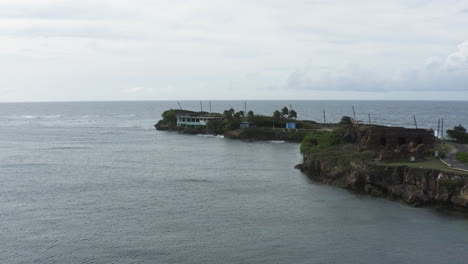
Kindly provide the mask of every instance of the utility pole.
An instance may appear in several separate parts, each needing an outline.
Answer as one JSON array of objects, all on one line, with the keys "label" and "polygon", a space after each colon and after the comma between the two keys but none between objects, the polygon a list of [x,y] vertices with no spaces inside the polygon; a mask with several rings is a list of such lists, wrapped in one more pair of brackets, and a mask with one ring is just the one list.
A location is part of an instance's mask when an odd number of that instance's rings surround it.
[{"label": "utility pole", "polygon": [[441,122],[441,139],[443,139],[444,135],[444,127],[443,129],[444,125],[444,119],[442,119]]},{"label": "utility pole", "polygon": [[440,138],[440,129],[441,121],[439,118],[438,121],[437,134],[437,138]]},{"label": "utility pole", "polygon": [[181,111],[182,109],[180,102],[178,100],[178,104]]},{"label": "utility pole", "polygon": [[417,125],[415,114],[414,116],[413,114],[414,122],[416,129],[418,128]]},{"label": "utility pole", "polygon": [[246,101],[244,101],[244,115],[248,114],[246,112]]},{"label": "utility pole", "polygon": [[324,124],[326,124],[325,110],[324,108],[323,110],[323,114]]},{"label": "utility pole", "polygon": [[200,101],[201,112],[203,112],[203,108],[202,101]]},{"label": "utility pole", "polygon": [[369,123],[369,125],[371,125],[371,121],[370,112],[368,115]]},{"label": "utility pole", "polygon": [[209,108],[210,114],[212,112],[211,107],[211,99],[209,102]]},{"label": "utility pole", "polygon": [[354,106],[352,106],[353,114],[354,120],[356,120],[355,111]]}]

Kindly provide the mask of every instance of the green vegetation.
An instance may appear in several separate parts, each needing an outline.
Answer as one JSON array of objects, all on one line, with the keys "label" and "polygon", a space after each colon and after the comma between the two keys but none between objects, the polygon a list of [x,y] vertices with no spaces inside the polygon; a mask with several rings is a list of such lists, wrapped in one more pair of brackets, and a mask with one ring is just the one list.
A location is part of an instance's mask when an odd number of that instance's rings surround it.
[{"label": "green vegetation", "polygon": [[161,124],[171,125],[175,126],[177,123],[177,115],[182,114],[196,114],[197,112],[187,110],[171,109],[170,110],[166,110],[162,115],[163,119],[158,122]]},{"label": "green vegetation", "polygon": [[468,153],[466,152],[457,152],[456,155],[456,159],[462,162],[467,163],[468,163]]},{"label": "green vegetation", "polygon": [[275,112],[274,110],[273,117],[276,121],[277,120],[281,119],[281,117],[282,117],[280,112],[277,110]]},{"label": "green vegetation", "polygon": [[332,131],[312,131],[307,134],[304,139],[301,143],[301,148],[300,146],[301,153],[311,152],[326,148],[327,147],[341,145],[345,143],[342,138],[346,132],[342,129],[336,129]]},{"label": "green vegetation", "polygon": [[452,130],[447,130],[447,135],[453,140],[458,143],[467,144],[468,142],[468,134],[465,128],[460,124],[459,126],[455,126]]},{"label": "green vegetation", "polygon": [[468,175],[468,173],[466,172],[455,170],[448,167],[438,159],[431,158],[421,162],[388,162],[376,161],[372,162],[373,164],[385,166],[394,167],[405,166],[411,168],[416,168],[431,169],[438,170],[446,172],[454,173],[455,171],[457,174],[464,175]]},{"label": "green vegetation", "polygon": [[347,116],[343,116],[340,121],[339,124],[342,125],[349,125],[353,124],[352,119],[351,117]]},{"label": "green vegetation", "polygon": [[435,156],[435,151],[438,151],[439,154],[438,157],[443,158],[445,158],[449,152],[451,152],[454,148],[452,145],[439,142],[435,148],[436,149],[428,149],[426,154],[429,156]]},{"label": "green vegetation", "polygon": [[267,127],[271,128],[273,127],[280,128],[284,128],[286,122],[296,122],[296,127],[299,129],[318,129],[319,127],[311,122],[299,121],[294,120],[285,118],[285,119],[278,118],[260,115],[256,115],[247,118],[247,121],[250,122],[251,126],[260,127]]},{"label": "green vegetation", "polygon": [[[243,110],[237,112],[232,108],[226,110],[221,114],[217,113],[199,112],[184,110],[173,109],[165,111],[162,115],[162,119],[157,124],[173,127],[177,126],[177,115],[186,114],[193,116],[206,116],[219,117],[223,119],[214,119],[207,122],[207,126],[205,130],[199,132],[205,132],[217,134],[222,134],[226,132],[239,129],[242,122],[248,122],[250,127],[245,129],[253,131],[246,134],[255,134],[255,130],[260,135],[268,135],[265,129],[270,130],[276,128],[280,130],[274,134],[288,140],[299,142],[305,137],[307,130],[319,129],[315,122],[311,121],[296,121],[297,113],[293,110],[288,110],[285,106],[281,112],[277,110],[274,117],[259,115],[255,115],[253,111],[249,111],[245,114]],[[296,129],[285,130],[286,122],[296,122]],[[205,128],[201,127],[184,128],[185,131],[194,130],[202,130]],[[265,128],[262,132],[254,128]]]},{"label": "green vegetation", "polygon": [[440,188],[445,188],[449,194],[456,194],[459,188],[463,186],[464,182],[463,180],[451,179],[442,179],[444,180],[440,180],[439,183]]},{"label": "green vegetation", "polygon": [[[309,148],[306,153],[302,152],[310,159],[325,160],[331,164],[334,164],[342,169],[346,169],[349,168],[351,162],[368,162],[373,160],[376,156],[377,152],[369,150],[363,151],[357,151],[355,145],[351,144],[343,144],[341,145],[336,145],[325,147],[320,148],[316,147]],[[303,146],[301,143],[301,151],[303,151]]]},{"label": "green vegetation", "polygon": [[284,119],[288,119],[286,118],[293,119],[297,119],[297,113],[296,111],[292,109],[288,109],[287,107],[284,107],[280,110],[282,111],[276,110],[275,110],[272,116],[275,120]]}]

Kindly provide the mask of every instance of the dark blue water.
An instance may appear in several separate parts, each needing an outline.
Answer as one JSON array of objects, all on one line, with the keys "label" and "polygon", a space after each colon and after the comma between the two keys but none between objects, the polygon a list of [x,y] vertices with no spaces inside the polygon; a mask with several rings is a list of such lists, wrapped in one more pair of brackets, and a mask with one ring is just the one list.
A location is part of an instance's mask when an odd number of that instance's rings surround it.
[{"label": "dark blue water", "polygon": [[[468,256],[468,217],[427,208],[412,208],[393,201],[357,195],[344,190],[315,183],[292,167],[301,161],[297,144],[265,142],[250,143],[211,136],[193,136],[155,131],[152,126],[165,108],[177,108],[177,102],[127,102],[97,103],[44,103],[0,104],[0,263],[465,263]],[[412,114],[417,115],[419,126],[435,127],[438,119],[444,117],[447,127],[460,123],[467,124],[468,105],[464,102],[410,102],[259,101],[246,103],[254,112],[267,114],[291,102],[301,118],[319,120],[325,107],[329,121],[337,121],[343,114],[352,115],[351,105],[355,106],[358,116],[365,120],[369,111],[380,124],[412,126]],[[211,104],[214,111],[221,111],[225,108],[243,109],[243,102],[216,101]],[[184,108],[199,109],[199,102],[181,102]]]}]

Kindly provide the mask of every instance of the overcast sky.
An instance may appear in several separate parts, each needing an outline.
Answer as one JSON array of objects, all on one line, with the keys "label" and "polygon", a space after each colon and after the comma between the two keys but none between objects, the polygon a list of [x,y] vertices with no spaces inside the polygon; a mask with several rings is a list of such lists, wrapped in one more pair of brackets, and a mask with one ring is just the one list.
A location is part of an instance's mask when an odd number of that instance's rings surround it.
[{"label": "overcast sky", "polygon": [[0,0],[0,101],[158,100],[217,99],[349,99],[468,100],[468,0],[425,1],[421,0],[341,0],[234,0],[159,1],[151,0]]}]

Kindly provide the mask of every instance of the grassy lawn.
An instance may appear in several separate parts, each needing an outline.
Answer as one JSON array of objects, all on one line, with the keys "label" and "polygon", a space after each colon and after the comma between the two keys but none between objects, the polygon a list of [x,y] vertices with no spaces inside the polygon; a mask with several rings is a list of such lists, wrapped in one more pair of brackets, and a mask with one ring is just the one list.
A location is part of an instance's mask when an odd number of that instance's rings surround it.
[{"label": "grassy lawn", "polygon": [[439,144],[437,148],[440,151],[438,152],[445,153],[446,155],[456,148],[453,148],[455,147],[449,144],[443,143],[442,143],[440,144]]},{"label": "grassy lawn", "polygon": [[448,167],[438,159],[431,159],[421,162],[394,162],[390,163],[384,162],[374,162],[374,164],[386,166],[406,166],[412,168],[418,168],[431,169],[440,170],[446,172],[455,173],[463,175],[468,175],[468,173],[466,172],[455,170]]},{"label": "grassy lawn", "polygon": [[467,163],[468,165],[468,153],[466,152],[457,152],[456,155],[456,159],[464,163]]}]

